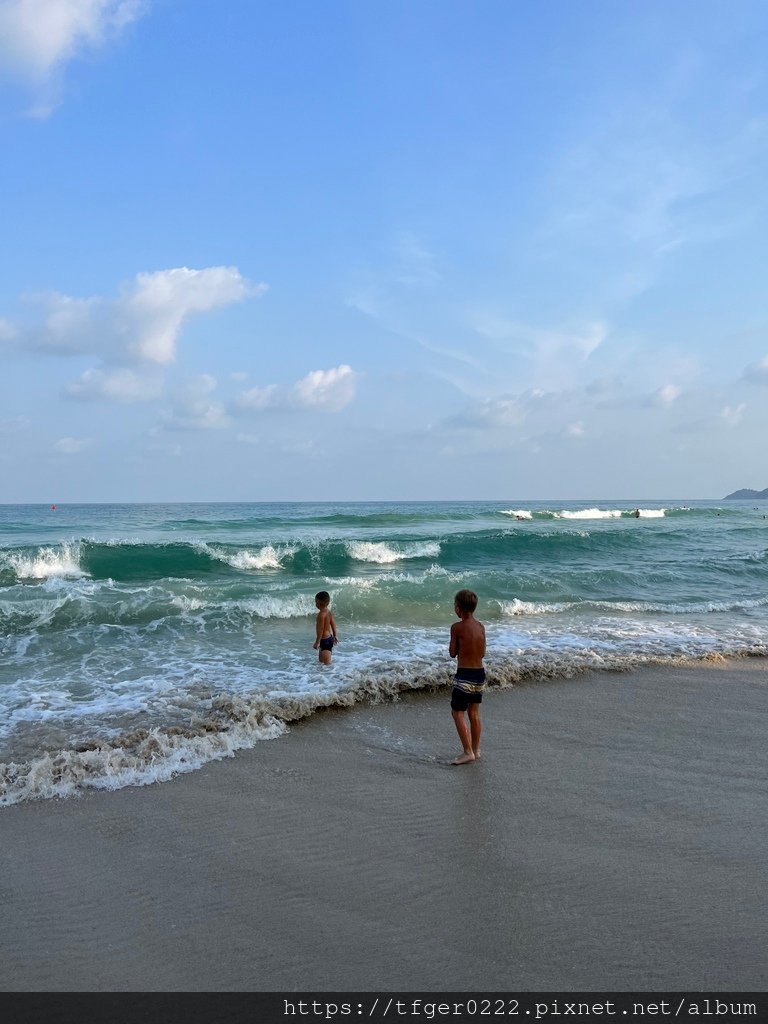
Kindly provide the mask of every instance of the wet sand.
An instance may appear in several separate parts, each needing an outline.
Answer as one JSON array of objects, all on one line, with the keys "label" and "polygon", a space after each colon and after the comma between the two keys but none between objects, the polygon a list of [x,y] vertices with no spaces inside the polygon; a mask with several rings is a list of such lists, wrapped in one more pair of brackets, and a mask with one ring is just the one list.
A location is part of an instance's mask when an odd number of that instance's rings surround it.
[{"label": "wet sand", "polygon": [[457,769],[447,763],[458,753],[446,694],[412,694],[395,703],[322,713],[292,727],[290,734],[168,783],[0,809],[0,990],[765,990],[768,986],[768,891],[766,749],[768,730],[768,663],[760,660],[689,669],[648,669],[629,674],[594,674],[489,693],[484,700],[484,759]]}]

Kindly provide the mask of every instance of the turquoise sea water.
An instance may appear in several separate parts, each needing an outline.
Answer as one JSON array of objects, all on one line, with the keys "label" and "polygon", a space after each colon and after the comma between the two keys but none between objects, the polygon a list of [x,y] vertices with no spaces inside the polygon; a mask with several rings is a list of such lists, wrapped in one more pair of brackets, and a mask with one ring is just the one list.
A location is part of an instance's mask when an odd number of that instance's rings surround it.
[{"label": "turquoise sea water", "polygon": [[[628,668],[648,661],[768,652],[768,503],[672,501],[544,502],[146,505],[0,506],[0,804],[92,786],[111,787],[161,780],[285,731],[285,723],[322,706],[448,682],[447,635],[455,590],[468,586],[480,594],[479,616],[488,624],[488,675],[501,686],[521,678],[566,676],[585,667]],[[315,591],[330,591],[341,637],[330,669],[320,667],[312,647]]]}]

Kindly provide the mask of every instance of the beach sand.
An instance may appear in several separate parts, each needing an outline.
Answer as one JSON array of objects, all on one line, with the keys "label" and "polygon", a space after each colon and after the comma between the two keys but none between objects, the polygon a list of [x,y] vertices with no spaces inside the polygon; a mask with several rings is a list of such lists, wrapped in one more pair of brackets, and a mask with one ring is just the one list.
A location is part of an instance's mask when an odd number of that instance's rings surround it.
[{"label": "beach sand", "polygon": [[766,757],[768,661],[751,660],[710,667],[646,669],[629,674],[601,673],[487,693],[484,703],[484,759],[461,769],[447,764],[458,751],[446,693],[409,695],[394,703],[325,712],[293,726],[288,735],[161,785],[14,806],[0,811],[0,989],[7,990],[725,990],[768,989],[768,889]]}]

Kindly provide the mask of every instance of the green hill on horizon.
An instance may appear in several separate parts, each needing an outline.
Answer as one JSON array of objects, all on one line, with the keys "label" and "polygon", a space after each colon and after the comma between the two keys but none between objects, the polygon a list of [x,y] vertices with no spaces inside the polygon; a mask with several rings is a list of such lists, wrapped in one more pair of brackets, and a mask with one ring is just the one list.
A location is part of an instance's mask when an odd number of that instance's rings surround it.
[{"label": "green hill on horizon", "polygon": [[741,489],[725,496],[724,500],[735,499],[768,499],[768,488],[760,491],[749,489]]}]

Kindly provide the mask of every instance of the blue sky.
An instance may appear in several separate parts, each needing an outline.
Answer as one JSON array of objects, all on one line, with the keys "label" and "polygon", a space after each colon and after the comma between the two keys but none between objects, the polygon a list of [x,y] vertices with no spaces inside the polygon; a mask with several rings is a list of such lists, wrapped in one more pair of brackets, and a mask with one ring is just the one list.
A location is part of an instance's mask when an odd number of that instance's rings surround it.
[{"label": "blue sky", "polygon": [[0,252],[0,501],[77,501],[710,497],[768,482],[768,318],[765,275],[768,264],[768,9],[762,2],[431,2],[395,0],[264,3],[242,0],[0,0]]}]

